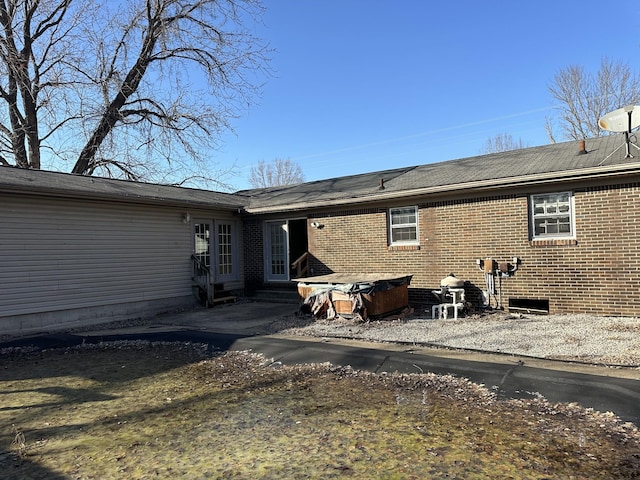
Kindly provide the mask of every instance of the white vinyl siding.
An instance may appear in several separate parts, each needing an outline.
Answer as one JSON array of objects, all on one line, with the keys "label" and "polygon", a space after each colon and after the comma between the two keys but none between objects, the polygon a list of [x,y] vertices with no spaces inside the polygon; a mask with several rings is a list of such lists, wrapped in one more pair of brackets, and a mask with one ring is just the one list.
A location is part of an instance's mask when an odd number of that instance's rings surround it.
[{"label": "white vinyl siding", "polygon": [[192,297],[191,282],[192,226],[182,222],[183,210],[178,208],[20,196],[0,195],[0,317],[115,305]]}]

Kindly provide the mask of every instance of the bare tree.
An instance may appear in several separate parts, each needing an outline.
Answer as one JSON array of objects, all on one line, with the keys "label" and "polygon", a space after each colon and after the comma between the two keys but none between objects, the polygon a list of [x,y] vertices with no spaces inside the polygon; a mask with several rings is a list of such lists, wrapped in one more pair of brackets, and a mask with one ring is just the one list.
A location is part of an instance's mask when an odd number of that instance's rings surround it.
[{"label": "bare tree", "polygon": [[[41,154],[40,120],[49,113],[50,102],[60,101],[55,95],[56,88],[66,83],[66,70],[63,59],[66,31],[74,27],[75,15],[69,12],[70,1],[48,2],[43,5],[36,1],[1,0],[0,5],[0,21],[2,28],[0,35],[0,97],[3,103],[0,119],[0,164],[27,168],[41,168]],[[45,137],[58,127],[53,125]],[[41,42],[47,46],[40,47]]]},{"label": "bare tree", "polygon": [[260,161],[257,166],[252,167],[249,179],[249,183],[255,188],[263,188],[267,187],[288,185],[300,183],[304,181],[304,175],[300,166],[289,159],[276,159],[271,162]]},{"label": "bare tree", "polygon": [[[632,72],[628,65],[620,62],[614,62],[604,57],[598,71],[595,75],[585,71],[582,66],[573,65],[561,70],[555,75],[553,83],[549,85],[548,89],[552,96],[558,103],[557,110],[560,118],[559,122],[562,130],[562,136],[568,139],[581,140],[586,138],[597,137],[603,133],[598,124],[598,120],[608,112],[640,101],[640,77]],[[552,119],[547,118],[545,127],[551,142],[555,142],[553,123]]]},{"label": "bare tree", "polygon": [[259,20],[262,10],[259,0],[129,0],[123,3],[104,0],[0,0],[0,164],[40,169],[45,155],[50,165],[66,165],[73,174],[100,175],[178,183],[192,177],[208,175],[207,164],[221,132],[230,127],[230,121],[251,101],[258,90],[259,77],[267,69],[266,48],[251,32],[248,23]]},{"label": "bare tree", "polygon": [[526,146],[520,137],[516,142],[511,134],[503,133],[488,139],[481,151],[482,154],[496,153],[501,152],[525,148]]}]

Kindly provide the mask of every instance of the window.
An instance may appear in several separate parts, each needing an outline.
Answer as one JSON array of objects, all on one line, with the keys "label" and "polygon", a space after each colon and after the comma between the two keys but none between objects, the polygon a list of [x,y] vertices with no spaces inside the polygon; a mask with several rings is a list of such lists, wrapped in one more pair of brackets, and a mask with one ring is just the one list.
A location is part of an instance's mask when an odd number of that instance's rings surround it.
[{"label": "window", "polygon": [[573,199],[573,194],[570,192],[535,195],[531,195],[531,228],[533,239],[550,238],[573,238],[575,234],[574,228]]},{"label": "window", "polygon": [[286,274],[285,264],[287,257],[288,242],[287,229],[288,226],[286,222],[273,222],[269,224],[269,230],[270,238],[269,238],[271,266],[270,267],[270,274],[274,276],[281,276]]},{"label": "window", "polygon": [[391,245],[414,244],[418,244],[418,229],[417,214],[418,210],[416,206],[410,207],[392,208],[389,212],[389,232]]},{"label": "window", "polygon": [[210,245],[209,241],[210,237],[210,227],[209,223],[195,223],[194,228],[195,238],[194,253],[196,257],[204,266],[209,267],[210,263],[209,251]]},{"label": "window", "polygon": [[233,275],[233,254],[232,231],[232,225],[227,223],[218,223],[218,240],[217,244],[218,250],[218,272],[220,276]]}]

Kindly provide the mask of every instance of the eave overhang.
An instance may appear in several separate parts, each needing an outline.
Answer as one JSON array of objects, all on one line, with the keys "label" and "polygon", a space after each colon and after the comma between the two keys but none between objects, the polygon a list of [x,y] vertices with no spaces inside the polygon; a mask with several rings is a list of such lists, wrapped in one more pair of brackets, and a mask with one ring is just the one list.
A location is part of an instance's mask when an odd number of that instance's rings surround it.
[{"label": "eave overhang", "polygon": [[564,182],[577,182],[591,180],[598,180],[602,181],[614,179],[621,176],[640,175],[640,162],[635,161],[631,163],[583,168],[563,171],[542,173],[504,178],[499,178],[482,180],[393,191],[381,191],[337,198],[321,198],[316,200],[296,202],[284,205],[246,206],[245,211],[250,214],[261,214],[280,213],[318,209],[329,207],[357,206],[366,204],[448,194],[460,195],[473,192],[482,193],[498,190],[547,185]]},{"label": "eave overhang", "polygon": [[[184,208],[193,208],[214,209],[239,212],[243,210],[246,199],[232,194],[223,194],[188,188],[149,184],[138,184],[126,181],[84,176],[74,176],[73,183],[68,180],[69,174],[54,172],[39,171],[35,173],[52,174],[52,178],[35,180],[27,175],[19,182],[4,181],[0,174],[0,193],[7,193],[31,196],[38,196],[62,198],[72,198],[76,200],[88,200],[151,205],[160,205]],[[58,178],[64,178],[65,182],[61,184],[54,182]],[[215,197],[225,196],[222,201]]]}]

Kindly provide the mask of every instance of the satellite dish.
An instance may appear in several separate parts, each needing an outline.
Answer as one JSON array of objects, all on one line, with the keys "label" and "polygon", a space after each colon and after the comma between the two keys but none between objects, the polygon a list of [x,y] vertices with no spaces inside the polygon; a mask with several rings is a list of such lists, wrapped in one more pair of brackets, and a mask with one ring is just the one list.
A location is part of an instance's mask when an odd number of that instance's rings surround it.
[{"label": "satellite dish", "polygon": [[[616,132],[624,132],[625,136],[626,154],[626,158],[633,158],[631,151],[631,144],[640,151],[640,147],[631,142],[630,138],[630,134],[632,130],[640,126],[640,106],[629,105],[606,114],[598,121],[598,125],[605,130]],[[599,165],[603,163],[621,147],[621,145],[605,158]]]},{"label": "satellite dish", "polygon": [[640,126],[640,106],[629,105],[618,109],[608,113],[598,120],[598,124],[602,129],[614,132],[630,132],[634,129]]}]

